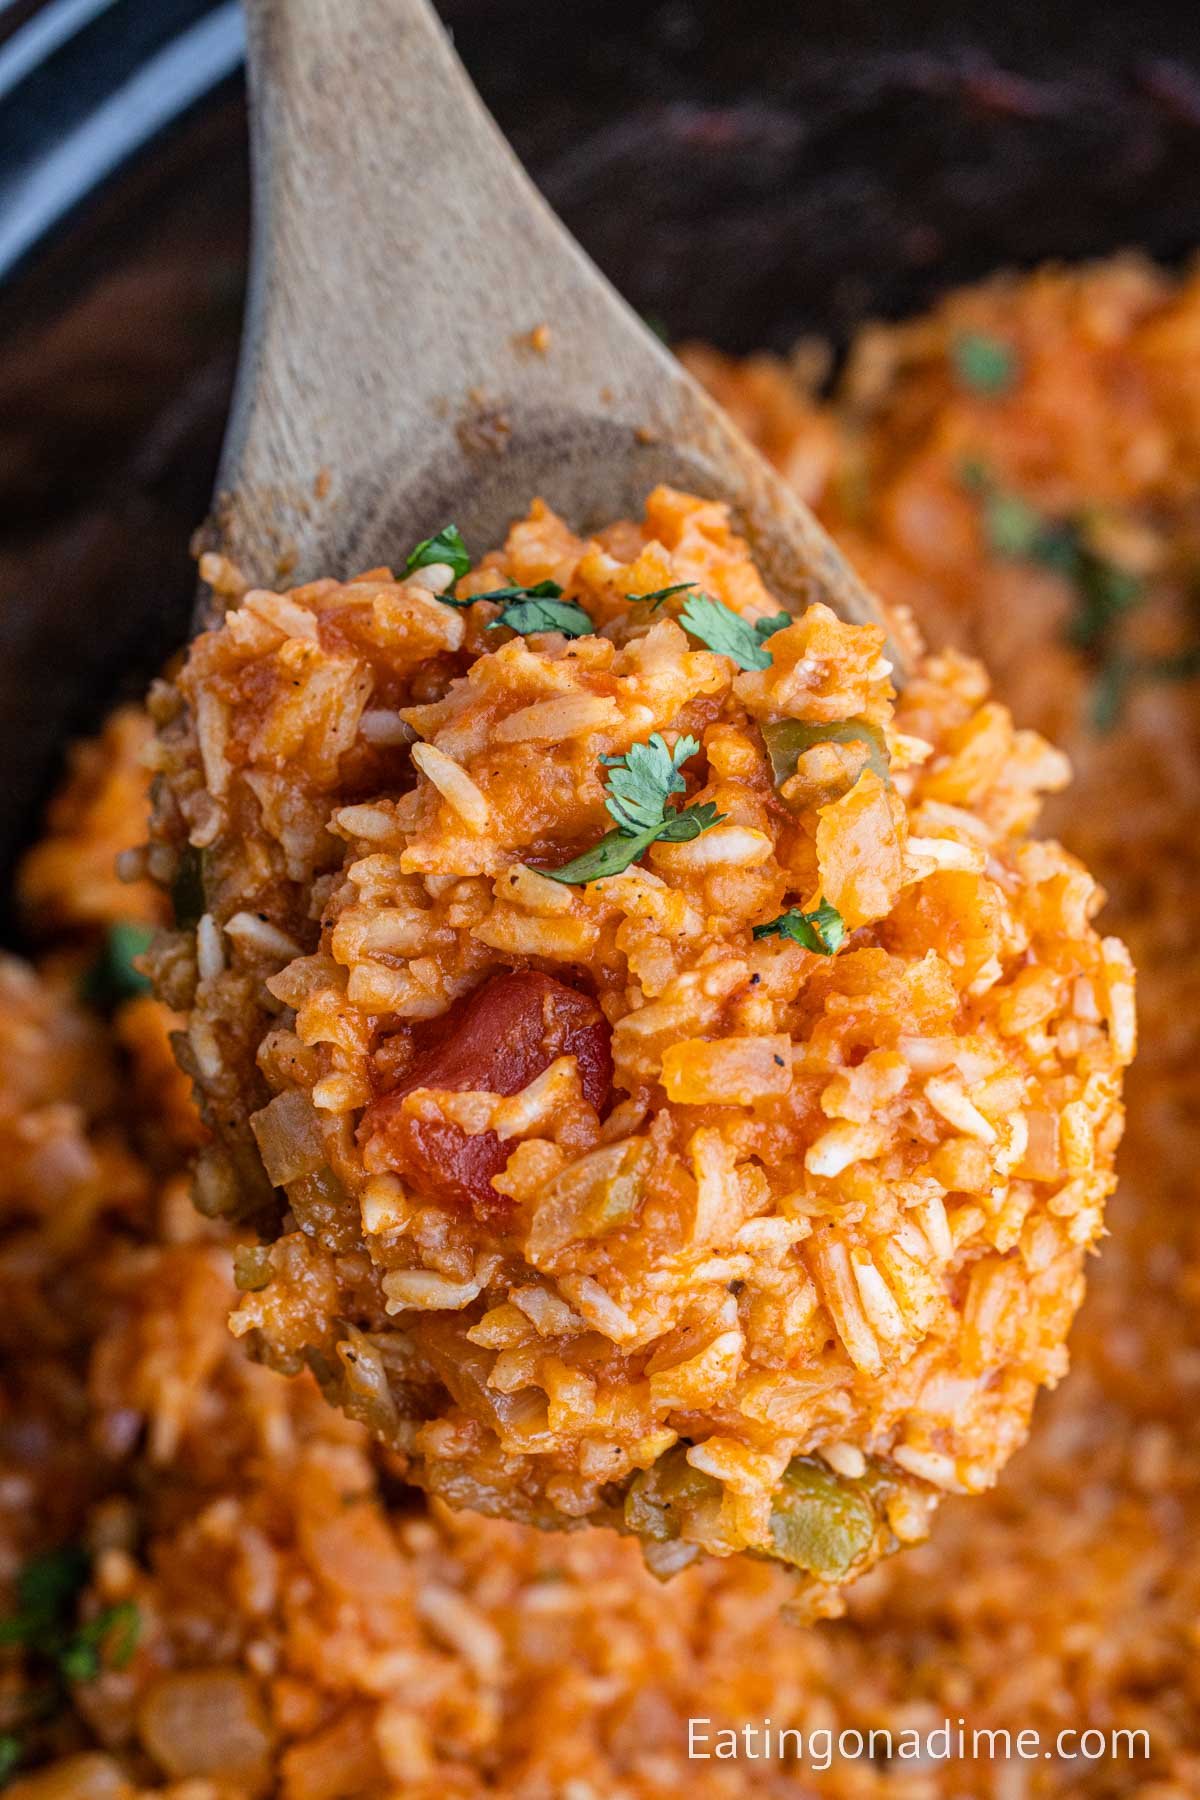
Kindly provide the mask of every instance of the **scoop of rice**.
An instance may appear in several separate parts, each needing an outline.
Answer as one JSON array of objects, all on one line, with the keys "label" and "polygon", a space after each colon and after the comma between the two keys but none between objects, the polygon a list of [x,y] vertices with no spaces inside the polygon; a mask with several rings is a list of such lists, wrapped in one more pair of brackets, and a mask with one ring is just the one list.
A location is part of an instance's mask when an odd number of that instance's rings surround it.
[{"label": "scoop of rice", "polygon": [[[1086,1253],[1099,1235],[1121,1123],[1120,1078],[1134,1048],[1132,973],[1124,946],[1091,927],[1102,897],[1084,867],[1055,844],[1029,839],[1042,792],[1066,783],[1065,759],[990,699],[981,667],[957,655],[923,657],[897,700],[880,630],[843,624],[819,602],[787,623],[719,504],[659,488],[640,523],[622,522],[584,542],[540,503],[466,576],[440,563],[267,593],[208,561],[231,610],[151,699],[159,730],[153,871],[173,877],[178,925],[154,953],[160,994],[190,1017],[178,1046],[215,1135],[196,1172],[201,1209],[260,1222],[265,1243],[239,1253],[236,1331],[277,1369],[312,1368],[330,1400],[386,1440],[410,1478],[457,1505],[554,1526],[598,1522],[636,1533],[656,1571],[748,1549],[795,1565],[819,1597],[926,1527],[940,1494],[984,1490],[1026,1433],[1035,1392],[1061,1376]],[[567,613],[531,609],[527,590],[547,582]]]}]

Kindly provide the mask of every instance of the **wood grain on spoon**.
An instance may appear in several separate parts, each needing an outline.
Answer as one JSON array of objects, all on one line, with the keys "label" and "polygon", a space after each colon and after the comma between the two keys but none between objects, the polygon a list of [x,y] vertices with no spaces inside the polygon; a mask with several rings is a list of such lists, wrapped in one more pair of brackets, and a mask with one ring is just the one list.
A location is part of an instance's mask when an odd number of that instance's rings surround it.
[{"label": "wood grain on spoon", "polygon": [[509,523],[539,494],[578,531],[641,512],[647,492],[660,480],[730,502],[771,587],[793,609],[823,598],[846,620],[882,622],[879,608],[817,521],[609,285],[541,199],[485,110],[426,0],[248,0],[255,236],[247,330],[210,539],[263,585],[396,563],[413,543],[453,518],[476,553],[502,541]]}]

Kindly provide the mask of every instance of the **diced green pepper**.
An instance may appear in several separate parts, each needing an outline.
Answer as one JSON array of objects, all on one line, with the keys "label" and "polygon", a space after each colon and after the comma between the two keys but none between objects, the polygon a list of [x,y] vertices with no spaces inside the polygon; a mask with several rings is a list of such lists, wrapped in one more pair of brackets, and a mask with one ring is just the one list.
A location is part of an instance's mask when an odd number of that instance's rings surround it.
[{"label": "diced green pepper", "polygon": [[687,1462],[687,1445],[681,1443],[672,1447],[649,1468],[635,1477],[625,1498],[624,1515],[627,1527],[643,1539],[659,1543],[678,1540],[690,1516],[720,1501],[722,1490],[716,1479]]},{"label": "diced green pepper", "polygon": [[777,1558],[827,1581],[840,1579],[867,1554],[876,1535],[877,1521],[868,1497],[853,1483],[836,1475],[815,1458],[797,1457],[790,1464],[777,1491],[769,1524]]},{"label": "diced green pepper", "polygon": [[867,763],[886,785],[890,785],[890,758],[883,731],[869,721],[859,718],[829,723],[813,723],[790,719],[769,722],[761,728],[771,760],[777,788],[795,774],[800,756],[811,747],[824,742],[846,745],[859,743],[867,750]]},{"label": "diced green pepper", "polygon": [[241,1292],[260,1292],[269,1285],[273,1272],[269,1245],[238,1245],[233,1250],[233,1270],[235,1286]]}]

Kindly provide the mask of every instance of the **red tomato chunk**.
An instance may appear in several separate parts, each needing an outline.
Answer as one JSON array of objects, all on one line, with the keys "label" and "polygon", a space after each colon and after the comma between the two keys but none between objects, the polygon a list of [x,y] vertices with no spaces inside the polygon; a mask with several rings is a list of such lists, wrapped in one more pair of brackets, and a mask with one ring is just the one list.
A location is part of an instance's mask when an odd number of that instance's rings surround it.
[{"label": "red tomato chunk", "polygon": [[419,1120],[402,1112],[403,1098],[419,1089],[480,1090],[507,1097],[519,1092],[561,1056],[575,1056],[584,1097],[599,1113],[608,1101],[613,1073],[609,1026],[592,998],[548,976],[534,971],[514,971],[492,977],[435,1023],[435,1041],[424,1043],[397,1085],[369,1106],[359,1127],[360,1142],[370,1147],[372,1166],[393,1168],[420,1193],[474,1210],[481,1217],[501,1211],[509,1204],[490,1184],[506,1164],[512,1148],[490,1130],[473,1136],[447,1120]]}]

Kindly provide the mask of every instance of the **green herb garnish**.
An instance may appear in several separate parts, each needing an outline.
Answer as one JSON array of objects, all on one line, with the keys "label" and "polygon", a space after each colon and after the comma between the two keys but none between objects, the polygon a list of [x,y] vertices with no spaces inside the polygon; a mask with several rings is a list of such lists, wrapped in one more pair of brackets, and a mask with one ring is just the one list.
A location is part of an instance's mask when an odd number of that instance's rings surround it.
[{"label": "green herb garnish", "polygon": [[595,627],[590,617],[578,602],[562,600],[562,586],[548,579],[531,586],[508,586],[477,595],[472,598],[502,603],[501,613],[487,625],[489,630],[504,626],[522,634],[545,631],[558,631],[571,638],[594,634]]},{"label": "green herb garnish", "polygon": [[1200,646],[1194,646],[1184,651],[1161,656],[1138,659],[1135,663],[1134,673],[1154,680],[1183,681],[1194,679],[1200,675]]},{"label": "green herb garnish", "polygon": [[689,597],[679,612],[679,622],[691,634],[716,653],[728,656],[744,670],[760,670],[771,666],[771,653],[764,647],[766,639],[793,622],[790,615],[783,613],[755,623],[748,620],[723,603],[697,591]]},{"label": "green herb garnish", "polygon": [[0,1645],[16,1647],[49,1665],[58,1683],[90,1681],[96,1677],[105,1661],[113,1668],[126,1667],[136,1647],[141,1625],[139,1609],[133,1602],[124,1602],[105,1608],[90,1620],[76,1623],[79,1599],[89,1578],[91,1562],[87,1552],[79,1546],[69,1546],[30,1558],[17,1577],[17,1612],[0,1622]]},{"label": "green herb garnish", "polygon": [[723,819],[711,802],[676,810],[667,807],[668,798],[687,789],[681,770],[683,764],[700,750],[695,738],[683,735],[671,751],[660,734],[654,733],[645,744],[634,744],[625,755],[600,759],[608,770],[606,808],[617,823],[617,829],[606,834],[595,846],[558,869],[542,871],[551,878],[564,883],[581,885],[624,871],[655,842],[689,842]]},{"label": "green herb garnish", "polygon": [[563,592],[561,585],[549,578],[532,585],[511,584],[473,596],[471,600],[487,600],[495,602],[502,602],[532,599],[561,599]]},{"label": "green herb garnish", "polygon": [[1104,648],[1104,641],[1116,619],[1138,603],[1143,597],[1143,584],[1134,574],[1102,557],[1081,543],[1070,546],[1064,571],[1074,583],[1078,600],[1077,611],[1066,629],[1069,640],[1081,649]]},{"label": "green herb garnish", "polygon": [[7,1732],[0,1734],[0,1785],[5,1784],[19,1764],[23,1753],[23,1747],[20,1740],[16,1735]]},{"label": "green herb garnish", "polygon": [[815,910],[806,912],[793,908],[766,923],[753,928],[753,939],[777,936],[791,939],[810,951],[820,955],[834,956],[846,938],[846,927],[840,912],[827,901],[822,900]]},{"label": "green herb garnish", "polygon": [[422,567],[445,564],[451,568],[455,579],[460,579],[470,571],[471,559],[457,526],[451,522],[433,536],[419,543],[407,558],[404,567],[404,575],[410,575]]},{"label": "green herb garnish", "polygon": [[1049,520],[1021,497],[998,488],[980,464],[968,463],[963,470],[963,481],[982,498],[984,528],[990,547],[999,555],[1030,561],[1056,572],[1073,585],[1078,601],[1077,611],[1067,628],[1069,639],[1082,649],[1097,646],[1117,616],[1132,607],[1143,596],[1140,578],[1096,552],[1087,540],[1084,522],[1077,519]]},{"label": "green herb garnish", "polygon": [[1108,730],[1117,717],[1130,674],[1130,660],[1121,655],[1116,641],[1119,619],[1142,600],[1145,590],[1139,577],[1097,552],[1088,541],[1086,521],[1078,519],[1048,520],[1021,497],[999,489],[983,466],[971,461],[962,468],[963,483],[980,496],[984,529],[990,547],[999,555],[1032,562],[1061,576],[1072,588],[1076,605],[1064,631],[1068,642],[1091,658],[1098,671],[1097,691],[1093,697],[1093,719],[1099,729]]},{"label": "green herb garnish", "polygon": [[1060,567],[1063,557],[1061,541],[1045,519],[1018,495],[997,491],[988,491],[984,496],[983,517],[985,534],[990,548],[999,555],[1013,559],[1027,559],[1052,567]]},{"label": "green herb garnish", "polygon": [[645,744],[636,743],[622,756],[601,758],[601,763],[612,771],[608,778],[609,793],[605,805],[618,826],[631,833],[662,825],[666,816],[665,803],[668,796],[686,791],[686,783],[680,771],[682,764],[699,751],[699,742],[691,736],[681,736],[672,751],[661,736],[655,732]]},{"label": "green herb garnish", "polygon": [[123,1602],[104,1609],[92,1619],[79,1626],[59,1654],[58,1664],[64,1678],[72,1682],[85,1682],[95,1679],[102,1667],[102,1650],[108,1666],[119,1671],[127,1667],[137,1646],[141,1628],[140,1611],[134,1602]]},{"label": "green herb garnish", "polygon": [[81,984],[81,997],[87,1003],[107,1012],[127,1000],[151,992],[152,982],[134,966],[134,959],[146,951],[153,935],[151,927],[128,921],[118,921],[109,926],[103,943]]},{"label": "green herb garnish", "polygon": [[627,602],[634,604],[647,604],[652,612],[667,600],[675,595],[695,588],[695,582],[681,582],[642,594],[626,593],[625,598]]},{"label": "green herb garnish", "polygon": [[1133,680],[1132,660],[1114,652],[1109,658],[1097,677],[1091,696],[1091,722],[1097,732],[1107,735],[1118,723]]},{"label": "green herb garnish", "polygon": [[1129,656],[1116,651],[1112,652],[1103,666],[1093,689],[1091,711],[1092,722],[1097,732],[1106,733],[1115,728],[1131,689],[1141,681],[1183,681],[1200,677],[1200,646],[1185,651],[1161,656]]},{"label": "green herb garnish", "polygon": [[46,1631],[57,1627],[64,1616],[73,1615],[80,1593],[86,1585],[90,1570],[90,1557],[81,1546],[70,1545],[32,1556],[21,1568],[16,1581],[18,1613],[0,1621],[0,1643],[31,1642]]},{"label": "green herb garnish", "polygon": [[1011,387],[1016,374],[1016,357],[1010,346],[999,340],[983,333],[967,333],[957,338],[952,345],[951,356],[955,371],[965,385],[983,394],[998,395]]}]

